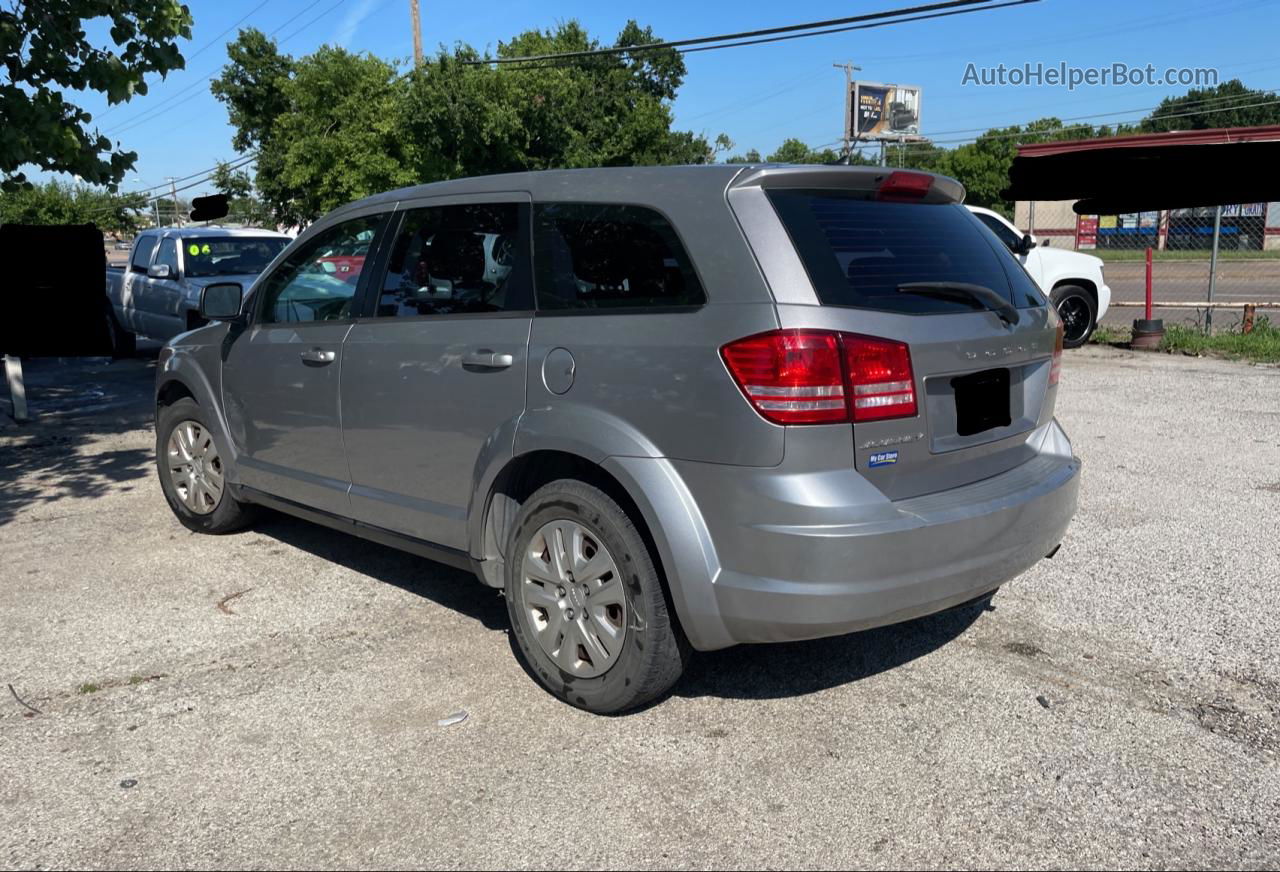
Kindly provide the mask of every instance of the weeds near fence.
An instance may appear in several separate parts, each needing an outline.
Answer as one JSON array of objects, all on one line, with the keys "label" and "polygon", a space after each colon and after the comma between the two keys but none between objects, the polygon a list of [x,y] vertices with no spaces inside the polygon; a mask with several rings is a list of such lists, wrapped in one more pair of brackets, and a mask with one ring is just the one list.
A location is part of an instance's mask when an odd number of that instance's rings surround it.
[{"label": "weeds near fence", "polygon": [[1121,328],[1103,324],[1098,324],[1090,340],[1093,343],[1108,345],[1126,344],[1130,341],[1132,332],[1130,328]]},{"label": "weeds near fence", "polygon": [[[1145,260],[1145,249],[1094,249],[1081,252],[1098,257],[1107,262],[1140,262]],[[1275,260],[1280,259],[1280,250],[1220,250],[1218,255],[1219,261],[1236,261]],[[1154,262],[1181,261],[1209,261],[1211,257],[1210,250],[1157,250],[1152,253]]]},{"label": "weeds near fence", "polygon": [[1179,325],[1168,325],[1161,347],[1164,351],[1201,355],[1214,355],[1266,363],[1280,363],[1280,326],[1271,324],[1266,318],[1259,318],[1250,333],[1243,333],[1238,331],[1218,332],[1213,335],[1207,335],[1201,331]]},{"label": "weeds near fence", "polygon": [[[1259,316],[1250,333],[1242,333],[1239,325],[1229,330],[1220,329],[1213,335],[1206,335],[1201,327],[1166,323],[1166,332],[1160,348],[1164,352],[1203,356],[1215,356],[1264,363],[1280,363],[1280,327]],[[1114,346],[1128,346],[1132,332],[1130,328],[1099,324],[1090,340],[1094,344]]]}]

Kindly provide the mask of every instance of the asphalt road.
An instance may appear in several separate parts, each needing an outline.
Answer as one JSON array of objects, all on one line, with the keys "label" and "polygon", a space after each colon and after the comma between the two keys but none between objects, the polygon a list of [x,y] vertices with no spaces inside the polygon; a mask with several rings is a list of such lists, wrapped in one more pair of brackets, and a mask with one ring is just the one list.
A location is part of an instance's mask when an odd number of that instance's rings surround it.
[{"label": "asphalt road", "polygon": [[[1207,299],[1209,264],[1207,259],[1203,261],[1174,261],[1156,262],[1153,267],[1153,299],[1156,305],[1152,315],[1172,323],[1191,323],[1203,318],[1203,310],[1160,308],[1159,302],[1201,302]],[[1224,260],[1219,262],[1214,299],[1218,302],[1265,302],[1280,303],[1280,259]],[[1105,276],[1114,300],[1145,302],[1145,262],[1112,262],[1105,265]],[[1144,317],[1142,308],[1119,307],[1109,310],[1102,323],[1118,326],[1130,324],[1133,319]],[[1215,310],[1214,326],[1238,324],[1241,314],[1238,310]],[[1263,311],[1272,321],[1280,322],[1280,310]]]},{"label": "asphalt road", "polygon": [[[1079,513],[1060,552],[1000,592],[991,605],[832,640],[701,654],[670,698],[635,715],[601,719],[562,705],[539,690],[513,660],[501,599],[459,572],[277,515],[246,532],[221,538],[193,536],[168,515],[153,474],[146,394],[154,361],[30,366],[31,399],[43,423],[0,429],[0,685],[0,754],[0,864],[9,867],[750,867],[1280,867],[1280,382],[1280,369],[1093,347],[1067,356],[1058,412],[1086,465]],[[460,710],[469,718],[449,727],[437,721]]]}]

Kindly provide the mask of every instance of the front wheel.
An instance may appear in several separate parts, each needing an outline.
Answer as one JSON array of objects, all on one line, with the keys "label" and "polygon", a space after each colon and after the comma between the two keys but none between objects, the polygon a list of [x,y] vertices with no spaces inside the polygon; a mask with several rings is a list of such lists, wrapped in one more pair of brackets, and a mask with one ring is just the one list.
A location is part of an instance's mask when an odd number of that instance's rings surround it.
[{"label": "front wheel", "polygon": [[1091,295],[1082,287],[1071,285],[1063,285],[1054,289],[1052,295],[1054,305],[1062,321],[1064,330],[1063,344],[1065,348],[1077,348],[1088,342],[1096,327],[1096,305]]},{"label": "front wheel", "polygon": [[584,482],[565,479],[546,484],[525,501],[516,518],[506,554],[506,596],[516,650],[533,675],[548,691],[573,705],[597,713],[615,713],[638,707],[662,695],[677,682],[689,657],[689,646],[673,617],[654,558],[631,517],[606,493]]},{"label": "front wheel", "polygon": [[252,506],[241,503],[230,492],[220,452],[207,425],[205,411],[191,398],[183,398],[159,409],[156,425],[156,454],[159,478],[165,498],[174,514],[183,525],[196,532],[219,534],[241,529],[252,520]]}]

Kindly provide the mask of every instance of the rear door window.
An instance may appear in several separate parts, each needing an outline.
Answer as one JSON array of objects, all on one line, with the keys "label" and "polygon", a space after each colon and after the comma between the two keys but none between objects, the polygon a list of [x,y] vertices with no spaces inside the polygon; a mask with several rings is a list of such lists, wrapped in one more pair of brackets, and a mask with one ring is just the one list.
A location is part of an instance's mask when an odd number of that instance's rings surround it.
[{"label": "rear door window", "polygon": [[535,205],[534,225],[536,278],[538,309],[544,311],[595,310],[639,310],[699,306],[707,299],[689,256],[669,221],[655,210],[640,206],[578,203],[551,203]]},{"label": "rear door window", "polygon": [[958,301],[898,292],[901,284],[923,282],[964,282],[989,287],[1021,308],[1045,305],[1043,298],[1027,274],[994,246],[993,241],[964,206],[956,204],[926,204],[876,201],[863,192],[824,190],[774,189],[767,194],[783,222],[823,304],[915,314],[930,314],[974,311],[973,307]]},{"label": "rear door window", "polygon": [[406,211],[390,256],[375,312],[380,317],[474,314],[508,311],[527,311],[533,308],[531,267],[528,254],[528,205],[515,203],[451,204]]}]

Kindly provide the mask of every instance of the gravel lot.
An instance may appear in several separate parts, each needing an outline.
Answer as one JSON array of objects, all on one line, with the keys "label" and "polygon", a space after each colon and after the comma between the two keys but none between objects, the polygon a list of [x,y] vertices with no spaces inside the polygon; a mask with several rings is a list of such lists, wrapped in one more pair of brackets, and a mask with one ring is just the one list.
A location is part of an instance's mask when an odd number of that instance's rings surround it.
[{"label": "gravel lot", "polygon": [[[1080,512],[1060,552],[981,607],[838,639],[701,654],[671,698],[631,717],[597,718],[558,703],[536,687],[513,660],[501,599],[462,573],[281,516],[225,539],[192,536],[169,515],[152,472],[147,396],[154,360],[30,365],[31,393],[41,424],[0,429],[0,684],[0,755],[0,864],[10,867],[691,866],[1034,867],[1280,867],[1280,369],[1096,348],[1068,354],[1058,412],[1086,465]],[[436,721],[462,709],[469,719],[443,728]]]}]

